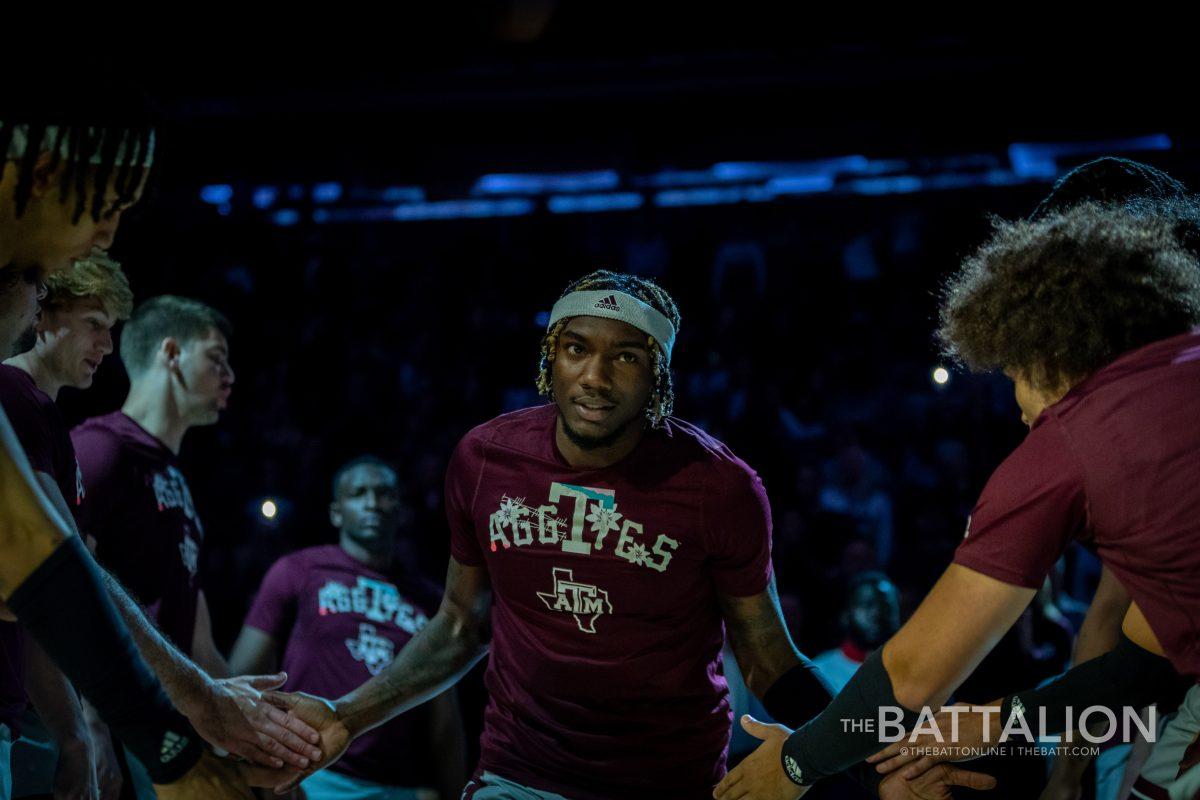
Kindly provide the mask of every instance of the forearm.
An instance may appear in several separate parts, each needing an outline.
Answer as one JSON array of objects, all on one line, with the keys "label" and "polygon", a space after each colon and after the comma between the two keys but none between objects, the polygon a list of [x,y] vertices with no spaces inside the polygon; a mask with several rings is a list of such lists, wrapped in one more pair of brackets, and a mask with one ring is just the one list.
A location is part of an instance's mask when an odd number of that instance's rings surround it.
[{"label": "forearm", "polygon": [[450,689],[434,700],[435,706],[431,728],[431,739],[435,743],[437,786],[440,795],[445,800],[459,797],[467,780],[466,761],[466,740],[455,690]]},{"label": "forearm", "polygon": [[25,676],[27,693],[37,712],[56,742],[61,745],[89,740],[86,718],[78,696],[68,680],[40,646],[31,639],[26,642]]},{"label": "forearm", "polygon": [[1097,588],[1077,636],[1072,658],[1072,665],[1081,664],[1112,650],[1119,640],[1122,622],[1130,606],[1131,600],[1129,595],[1106,567],[1102,572]]},{"label": "forearm", "polygon": [[1044,733],[1056,734],[1070,729],[1077,716],[1071,711],[1097,706],[1115,709],[1125,706],[1137,709],[1175,695],[1183,679],[1176,673],[1167,659],[1149,652],[1123,635],[1115,648],[1104,655],[1080,664],[1042,687],[1012,695],[1003,702],[1001,720],[1006,722],[1014,711],[1031,723],[1045,719]]},{"label": "forearm", "polygon": [[106,570],[102,570],[106,586],[120,614],[131,632],[133,639],[141,654],[158,678],[171,701],[186,716],[190,716],[205,696],[210,679],[206,673],[166,638],[148,618],[137,603],[114,576]]},{"label": "forearm", "polygon": [[337,714],[354,737],[375,727],[442,692],[454,684],[487,653],[488,645],[481,635],[480,626],[464,618],[448,614],[443,610],[438,613],[400,652],[380,674],[335,702]]}]

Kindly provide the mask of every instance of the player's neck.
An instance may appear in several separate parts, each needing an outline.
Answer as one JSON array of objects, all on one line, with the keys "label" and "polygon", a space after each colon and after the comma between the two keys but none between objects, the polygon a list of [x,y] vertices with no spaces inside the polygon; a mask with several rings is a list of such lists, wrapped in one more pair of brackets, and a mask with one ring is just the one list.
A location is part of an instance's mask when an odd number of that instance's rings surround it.
[{"label": "player's neck", "polygon": [[122,408],[123,412],[166,446],[174,454],[178,455],[181,448],[182,440],[190,425],[180,412],[166,387],[158,387],[151,381],[139,381],[134,383]]},{"label": "player's neck", "polygon": [[388,547],[387,552],[380,552],[370,549],[355,541],[348,535],[343,532],[339,538],[339,546],[353,559],[377,571],[384,572],[391,567],[393,559],[392,549]]},{"label": "player's neck", "polygon": [[34,357],[31,351],[8,359],[4,363],[19,369],[30,375],[38,389],[56,401],[58,393],[66,383],[58,378],[41,360]]},{"label": "player's neck", "polygon": [[555,440],[558,451],[571,467],[579,469],[600,469],[608,467],[622,460],[636,449],[644,434],[644,428],[638,424],[630,425],[628,430],[611,445],[595,448],[584,448],[575,443],[565,431],[561,417],[556,418]]}]

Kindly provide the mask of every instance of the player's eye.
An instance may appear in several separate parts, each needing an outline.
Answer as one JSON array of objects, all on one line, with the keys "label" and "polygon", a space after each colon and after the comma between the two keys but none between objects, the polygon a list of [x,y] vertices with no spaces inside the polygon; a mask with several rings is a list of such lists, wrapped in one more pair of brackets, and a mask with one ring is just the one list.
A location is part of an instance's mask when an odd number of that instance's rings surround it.
[{"label": "player's eye", "polygon": [[583,347],[576,343],[571,343],[566,345],[566,352],[572,355],[579,355],[583,353]]},{"label": "player's eye", "polygon": [[638,363],[638,356],[631,352],[626,351],[619,354],[617,359],[623,363],[633,364]]}]

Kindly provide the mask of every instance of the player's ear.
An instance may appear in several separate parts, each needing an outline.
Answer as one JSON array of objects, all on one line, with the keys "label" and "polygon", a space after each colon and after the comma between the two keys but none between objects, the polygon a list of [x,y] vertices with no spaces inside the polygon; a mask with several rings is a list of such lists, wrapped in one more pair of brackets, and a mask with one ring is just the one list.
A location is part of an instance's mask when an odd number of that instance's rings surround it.
[{"label": "player's ear", "polygon": [[166,337],[161,341],[157,356],[158,361],[173,371],[178,365],[181,349],[179,342],[175,337]]},{"label": "player's ear", "polygon": [[335,501],[330,504],[329,515],[330,513],[330,521],[333,527],[339,529],[342,527],[344,520],[340,505]]},{"label": "player's ear", "polygon": [[57,164],[51,165],[54,160],[51,152],[48,150],[41,153],[35,163],[31,175],[31,195],[39,198],[58,190],[63,171],[66,167],[65,160],[59,159]]}]

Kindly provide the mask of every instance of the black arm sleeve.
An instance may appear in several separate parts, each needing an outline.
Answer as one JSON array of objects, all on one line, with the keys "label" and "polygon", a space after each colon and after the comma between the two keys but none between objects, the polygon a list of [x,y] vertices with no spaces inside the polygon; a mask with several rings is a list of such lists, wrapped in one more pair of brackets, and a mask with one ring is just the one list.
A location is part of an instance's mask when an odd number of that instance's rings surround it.
[{"label": "black arm sleeve", "polygon": [[891,681],[882,662],[882,648],[869,656],[851,680],[822,713],[792,734],[785,743],[782,752],[783,767],[789,778],[799,785],[810,785],[821,779],[847,770],[882,748],[885,743],[880,738],[883,732],[877,729],[881,709],[889,708],[890,719],[908,731],[919,718],[916,713],[901,706],[895,697]]},{"label": "black arm sleeve", "polygon": [[99,569],[77,536],[69,536],[12,594],[7,603],[23,625],[129,749],[140,759],[156,784],[175,782],[199,760],[204,745],[185,718],[173,708],[154,675],[144,663],[102,582]]},{"label": "black arm sleeve", "polygon": [[1046,721],[1045,734],[1058,734],[1068,729],[1068,708],[1072,709],[1069,721],[1077,721],[1084,709],[1094,706],[1106,707],[1117,712],[1119,720],[1121,707],[1141,708],[1156,702],[1173,699],[1178,696],[1182,679],[1167,660],[1144,649],[1122,634],[1116,646],[1107,653],[1077,666],[1042,687],[1008,696],[1002,705],[1001,720],[1006,724],[1015,712],[1035,728],[1044,713]]},{"label": "black arm sleeve", "polygon": [[[832,698],[837,694],[814,663],[801,654],[801,662],[776,680],[762,697],[763,705],[773,719],[794,729],[816,716],[828,706]],[[882,776],[868,764],[861,762],[847,769],[848,775],[870,793],[877,794],[877,788]]]}]

